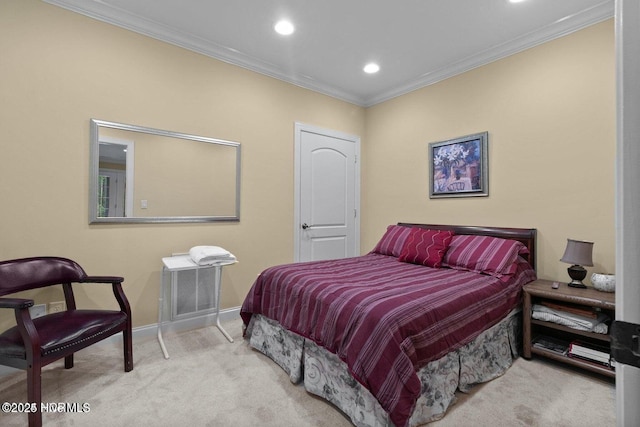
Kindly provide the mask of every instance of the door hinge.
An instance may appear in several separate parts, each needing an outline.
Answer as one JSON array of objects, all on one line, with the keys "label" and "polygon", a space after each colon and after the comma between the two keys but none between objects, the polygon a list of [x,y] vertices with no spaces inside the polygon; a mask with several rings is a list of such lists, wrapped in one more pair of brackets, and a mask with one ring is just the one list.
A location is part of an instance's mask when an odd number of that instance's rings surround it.
[{"label": "door hinge", "polygon": [[612,323],[610,336],[611,342],[611,357],[618,363],[634,366],[640,368],[640,325],[621,321],[615,321]]},{"label": "door hinge", "polygon": [[357,209],[354,209],[354,218],[357,218]]}]

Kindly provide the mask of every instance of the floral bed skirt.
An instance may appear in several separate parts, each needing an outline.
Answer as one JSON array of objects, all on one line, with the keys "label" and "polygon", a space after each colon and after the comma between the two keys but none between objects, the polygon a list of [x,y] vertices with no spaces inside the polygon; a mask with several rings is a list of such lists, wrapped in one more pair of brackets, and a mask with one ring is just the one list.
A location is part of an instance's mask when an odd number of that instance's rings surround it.
[{"label": "floral bed skirt", "polygon": [[[245,335],[251,346],[273,360],[286,371],[294,385],[302,381],[307,391],[322,397],[340,409],[359,427],[374,427],[393,426],[388,416],[371,393],[349,374],[346,364],[333,354],[313,342],[285,329],[278,323],[261,315],[253,315]],[[474,341],[421,368],[418,373],[422,386],[422,391],[408,425],[415,426],[442,419],[448,407],[454,403],[456,389],[466,393],[476,384],[489,381],[503,374],[517,357],[521,334],[520,310],[514,310],[499,323],[480,334]]]}]

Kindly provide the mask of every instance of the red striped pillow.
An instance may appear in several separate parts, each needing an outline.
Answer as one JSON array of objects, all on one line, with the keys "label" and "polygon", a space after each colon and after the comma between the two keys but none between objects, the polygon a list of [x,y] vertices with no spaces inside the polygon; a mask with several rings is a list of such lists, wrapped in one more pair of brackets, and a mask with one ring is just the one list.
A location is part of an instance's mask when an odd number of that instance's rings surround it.
[{"label": "red striped pillow", "polygon": [[407,238],[413,228],[396,225],[389,225],[384,235],[372,251],[372,253],[376,253],[398,257],[401,253]]},{"label": "red striped pillow", "polygon": [[423,265],[435,268],[439,268],[443,258],[453,238],[453,232],[416,228],[412,228],[401,254],[399,257],[399,261]]},{"label": "red striped pillow", "polygon": [[496,277],[500,277],[514,273],[513,266],[519,254],[524,254],[528,253],[528,249],[522,243],[518,241],[485,236],[456,235],[453,239],[447,252],[443,260],[443,266],[448,266],[455,269],[471,271],[488,274]]}]

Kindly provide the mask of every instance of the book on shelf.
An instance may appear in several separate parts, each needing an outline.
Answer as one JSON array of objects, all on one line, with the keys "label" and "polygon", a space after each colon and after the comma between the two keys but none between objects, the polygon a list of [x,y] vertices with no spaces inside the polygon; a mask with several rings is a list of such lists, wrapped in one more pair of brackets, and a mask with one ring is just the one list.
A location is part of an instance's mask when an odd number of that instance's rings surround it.
[{"label": "book on shelf", "polygon": [[563,355],[567,355],[569,348],[569,342],[554,337],[541,335],[535,338],[532,343],[533,347],[546,350],[551,351],[555,353]]},{"label": "book on shelf", "polygon": [[601,366],[612,369],[615,369],[615,361],[613,360],[608,361],[603,361],[595,360],[589,357],[584,357],[579,355],[573,354],[566,355],[570,358],[574,359],[578,359],[584,362],[590,363],[596,365]]},{"label": "book on shelf", "polygon": [[610,356],[610,352],[607,346],[595,344],[579,340],[575,340],[570,343],[570,351],[579,351],[596,356]]},{"label": "book on shelf", "polygon": [[607,347],[577,340],[570,342],[568,354],[571,357],[576,357],[603,364],[607,366],[612,366],[611,361],[611,357],[609,349]]},{"label": "book on shelf", "polygon": [[582,350],[570,350],[569,355],[572,356],[577,356],[581,358],[589,359],[595,361],[606,364],[609,364],[610,359],[610,355],[596,355],[581,351]]},{"label": "book on shelf", "polygon": [[554,310],[556,310],[595,319],[598,317],[599,312],[593,308],[589,307],[586,307],[568,303],[560,303],[548,301],[541,301],[540,304]]}]

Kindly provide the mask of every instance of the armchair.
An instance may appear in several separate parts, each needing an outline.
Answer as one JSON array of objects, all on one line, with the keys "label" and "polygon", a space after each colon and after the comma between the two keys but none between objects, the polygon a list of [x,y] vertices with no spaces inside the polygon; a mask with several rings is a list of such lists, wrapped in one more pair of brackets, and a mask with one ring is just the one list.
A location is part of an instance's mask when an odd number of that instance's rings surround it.
[{"label": "armchair", "polygon": [[[0,334],[0,365],[9,366],[27,371],[27,386],[28,402],[35,404],[36,412],[28,413],[29,427],[38,427],[42,426],[41,403],[41,368],[64,357],[66,369],[73,368],[73,353],[120,332],[123,332],[124,352],[124,369],[126,373],[133,369],[131,312],[128,301],[122,289],[123,277],[99,276],[88,276],[78,264],[66,258],[50,257],[37,257],[4,261],[0,262],[0,308],[14,309],[16,325]],[[66,304],[66,311],[45,315],[32,320],[29,309],[34,303],[32,299],[14,298],[4,298],[5,295],[55,285],[62,285]],[[111,284],[114,294],[121,311],[109,310],[77,310],[71,283],[92,284]]]}]

